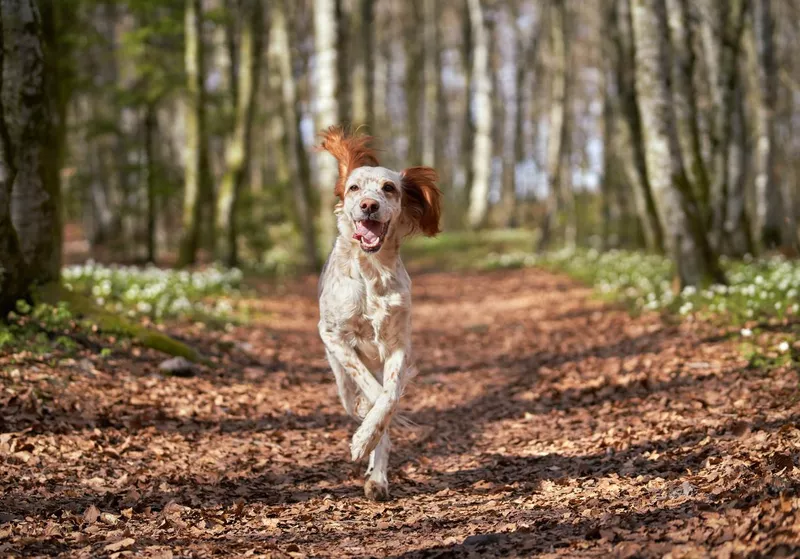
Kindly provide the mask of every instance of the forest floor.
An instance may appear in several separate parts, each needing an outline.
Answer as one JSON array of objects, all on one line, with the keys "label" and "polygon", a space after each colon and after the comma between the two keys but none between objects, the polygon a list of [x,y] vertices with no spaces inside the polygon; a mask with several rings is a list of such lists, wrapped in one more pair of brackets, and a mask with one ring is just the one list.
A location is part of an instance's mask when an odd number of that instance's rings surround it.
[{"label": "forest floor", "polygon": [[316,330],[316,285],[312,277],[279,287],[263,285],[249,303],[258,311],[245,323],[220,332],[189,323],[168,324],[168,331],[202,351],[214,364],[198,367],[190,378],[160,374],[161,354],[138,348],[101,355],[87,350],[61,361],[19,353],[0,357],[0,556],[125,557],[456,557],[460,556],[717,557],[799,556],[800,552],[800,482],[797,469],[800,429],[797,371],[787,365],[770,370],[749,368],[731,336],[709,325],[670,322],[650,313],[637,318],[593,298],[590,290],[564,277],[535,269],[488,272],[422,273],[414,275],[414,347],[420,374],[402,400],[403,411],[418,426],[394,429],[390,476],[392,500],[381,504],[364,500],[363,466],[349,461],[348,445],[356,424],[343,414]]}]

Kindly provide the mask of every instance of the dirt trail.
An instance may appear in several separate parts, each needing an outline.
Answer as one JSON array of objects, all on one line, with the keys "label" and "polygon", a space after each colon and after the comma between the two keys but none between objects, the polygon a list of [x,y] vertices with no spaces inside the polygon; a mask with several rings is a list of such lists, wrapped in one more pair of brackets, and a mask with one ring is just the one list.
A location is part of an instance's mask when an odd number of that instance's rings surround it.
[{"label": "dirt trail", "polygon": [[356,425],[342,413],[316,331],[315,284],[311,280],[259,299],[256,305],[269,317],[219,335],[194,326],[175,327],[177,332],[215,357],[222,367],[202,370],[194,378],[165,378],[157,372],[158,356],[144,352],[58,365],[29,364],[0,378],[0,555],[130,556],[414,557],[501,556],[674,557],[800,554],[800,483],[795,468],[800,440],[797,372],[785,369],[767,372],[748,370],[735,345],[705,328],[668,325],[655,316],[634,318],[591,299],[589,291],[566,279],[534,269],[479,274],[426,274],[414,279],[414,344],[420,374],[401,405],[418,428],[396,431],[391,467],[391,503],[370,503],[362,497],[363,466],[348,462],[348,443]]}]

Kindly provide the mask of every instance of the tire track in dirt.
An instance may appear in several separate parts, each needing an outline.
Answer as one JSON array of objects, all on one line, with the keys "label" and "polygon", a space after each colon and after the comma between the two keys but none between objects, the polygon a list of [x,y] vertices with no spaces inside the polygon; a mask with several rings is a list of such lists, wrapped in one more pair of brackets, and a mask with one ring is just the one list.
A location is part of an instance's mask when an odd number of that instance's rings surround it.
[{"label": "tire track in dirt", "polygon": [[158,356],[146,351],[80,366],[31,364],[5,376],[0,439],[0,554],[84,556],[139,556],[420,557],[539,555],[659,557],[799,553],[800,524],[796,462],[800,440],[796,370],[750,371],[734,346],[707,326],[666,324],[654,315],[635,318],[592,299],[590,291],[564,278],[537,270],[425,274],[414,277],[414,349],[420,372],[401,405],[418,427],[394,430],[390,503],[371,503],[362,498],[363,466],[348,462],[347,445],[356,425],[343,415],[316,331],[315,281],[299,281],[252,301],[257,318],[220,335],[193,325],[173,325],[176,332],[211,353],[220,366],[202,369],[194,378],[165,378],[157,373]]}]

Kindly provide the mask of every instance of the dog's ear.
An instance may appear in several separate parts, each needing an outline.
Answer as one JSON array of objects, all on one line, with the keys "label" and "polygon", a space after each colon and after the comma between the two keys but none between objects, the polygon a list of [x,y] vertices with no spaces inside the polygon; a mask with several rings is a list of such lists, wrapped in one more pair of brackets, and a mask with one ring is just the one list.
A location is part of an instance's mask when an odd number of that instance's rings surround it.
[{"label": "dog's ear", "polygon": [[428,236],[434,236],[440,232],[441,202],[442,193],[437,186],[438,174],[433,168],[419,166],[406,169],[401,173],[402,179],[403,203],[404,210],[417,225],[422,233]]},{"label": "dog's ear", "polygon": [[350,173],[356,168],[364,166],[377,166],[378,162],[375,151],[370,145],[373,140],[372,136],[360,134],[350,134],[341,126],[332,126],[320,134],[322,142],[316,149],[327,151],[335,157],[338,163],[339,176],[334,189],[335,195],[342,199],[345,191],[345,182]]}]

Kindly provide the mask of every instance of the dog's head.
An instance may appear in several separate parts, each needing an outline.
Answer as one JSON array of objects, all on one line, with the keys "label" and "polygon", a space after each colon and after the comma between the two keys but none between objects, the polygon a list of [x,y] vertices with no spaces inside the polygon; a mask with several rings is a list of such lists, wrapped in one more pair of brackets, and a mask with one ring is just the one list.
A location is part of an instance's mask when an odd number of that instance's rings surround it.
[{"label": "dog's head", "polygon": [[339,175],[334,191],[341,201],[337,204],[338,226],[341,234],[358,241],[362,250],[368,253],[377,253],[388,239],[399,238],[419,232],[432,237],[438,233],[441,210],[441,193],[436,184],[438,177],[434,169],[427,167],[412,167],[399,172],[379,166],[375,151],[370,146],[372,137],[364,135],[349,135],[340,127],[332,127],[321,134],[323,139],[320,148],[329,152],[337,159],[339,166]]}]

